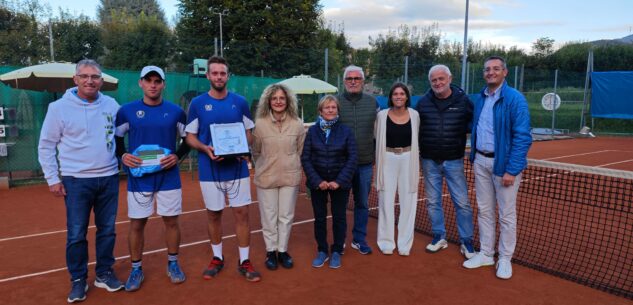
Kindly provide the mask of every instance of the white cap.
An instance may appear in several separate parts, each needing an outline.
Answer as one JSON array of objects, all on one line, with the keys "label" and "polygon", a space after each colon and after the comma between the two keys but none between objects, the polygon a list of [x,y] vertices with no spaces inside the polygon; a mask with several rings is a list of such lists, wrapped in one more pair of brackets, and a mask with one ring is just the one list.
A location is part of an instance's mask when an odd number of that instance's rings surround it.
[{"label": "white cap", "polygon": [[163,80],[165,80],[165,75],[162,69],[156,66],[145,66],[142,70],[140,74],[140,78],[144,78],[148,73],[153,72],[157,73],[161,78]]}]

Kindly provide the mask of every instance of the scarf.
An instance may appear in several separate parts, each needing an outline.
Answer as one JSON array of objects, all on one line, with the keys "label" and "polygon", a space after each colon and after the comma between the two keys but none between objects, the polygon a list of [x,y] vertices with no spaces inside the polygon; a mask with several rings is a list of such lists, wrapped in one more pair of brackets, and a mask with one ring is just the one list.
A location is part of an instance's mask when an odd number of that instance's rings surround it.
[{"label": "scarf", "polygon": [[325,120],[323,117],[319,115],[317,121],[321,129],[325,134],[326,142],[327,143],[331,130],[332,126],[337,123],[339,116],[337,115],[333,120],[329,121]]}]

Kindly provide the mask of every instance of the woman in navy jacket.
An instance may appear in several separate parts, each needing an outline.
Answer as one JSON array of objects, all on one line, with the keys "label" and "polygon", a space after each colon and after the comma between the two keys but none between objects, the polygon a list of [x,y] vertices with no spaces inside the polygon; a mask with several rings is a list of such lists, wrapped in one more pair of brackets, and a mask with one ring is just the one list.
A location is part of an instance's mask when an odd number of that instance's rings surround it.
[{"label": "woman in navy jacket", "polygon": [[[307,186],[310,190],[315,220],[314,227],[318,250],[317,256],[312,263],[313,267],[322,267],[326,261],[330,260],[330,268],[339,268],[341,264],[341,255],[345,241],[346,227],[346,217],[345,210],[347,205],[352,179],[356,167],[357,157],[356,144],[352,131],[346,126],[338,123],[338,115],[339,103],[335,96],[326,95],[318,103],[319,116],[314,125],[310,127],[306,135],[301,161],[307,180]],[[326,222],[328,195],[330,195],[334,242],[329,250],[328,246]],[[331,249],[331,257],[328,255]]]}]

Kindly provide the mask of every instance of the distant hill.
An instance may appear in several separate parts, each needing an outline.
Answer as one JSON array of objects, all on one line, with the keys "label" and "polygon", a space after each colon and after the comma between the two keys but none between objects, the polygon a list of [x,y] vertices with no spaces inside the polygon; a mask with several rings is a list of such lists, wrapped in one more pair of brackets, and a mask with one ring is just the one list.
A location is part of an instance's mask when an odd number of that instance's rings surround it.
[{"label": "distant hill", "polygon": [[601,46],[603,45],[624,44],[633,44],[633,34],[617,39],[606,39],[593,41],[589,42],[590,44],[595,45]]},{"label": "distant hill", "polygon": [[624,43],[633,43],[633,34],[619,39],[618,40]]}]

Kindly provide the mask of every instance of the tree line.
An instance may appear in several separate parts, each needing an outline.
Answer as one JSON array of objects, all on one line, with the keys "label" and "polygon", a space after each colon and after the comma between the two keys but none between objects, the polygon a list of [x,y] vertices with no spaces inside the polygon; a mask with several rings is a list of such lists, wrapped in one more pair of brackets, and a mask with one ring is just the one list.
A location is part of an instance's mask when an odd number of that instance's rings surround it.
[{"label": "tree line", "polygon": [[[0,64],[23,66],[53,61],[48,45],[51,37],[54,45],[54,60],[74,62],[84,58],[96,58],[108,69],[136,70],[148,64],[160,65],[170,71],[188,72],[194,58],[206,58],[215,52],[214,38],[219,39],[220,15],[222,15],[223,52],[231,64],[231,72],[241,75],[261,75],[284,78],[301,73],[324,79],[325,52],[328,48],[328,80],[334,83],[344,67],[351,63],[365,67],[368,76],[391,81],[403,77],[404,57],[408,58],[408,75],[424,75],[432,64],[442,63],[456,69],[461,66],[462,42],[445,40],[438,26],[419,27],[403,25],[386,33],[370,37],[370,48],[352,48],[345,34],[344,26],[325,22],[319,0],[282,1],[244,0],[180,0],[178,14],[171,27],[156,0],[101,0],[97,12],[97,20],[60,10],[57,18],[48,19],[52,10],[35,0],[0,0]],[[534,42],[530,53],[515,46],[506,46],[470,41],[468,45],[468,62],[480,65],[484,58],[494,54],[504,56],[510,66],[516,65],[534,69],[557,69],[582,72],[586,71],[587,55],[590,49],[594,50],[595,70],[624,70],[633,66],[633,45],[616,43],[593,44],[588,42],[570,42],[555,50],[553,38],[543,37]]]}]

